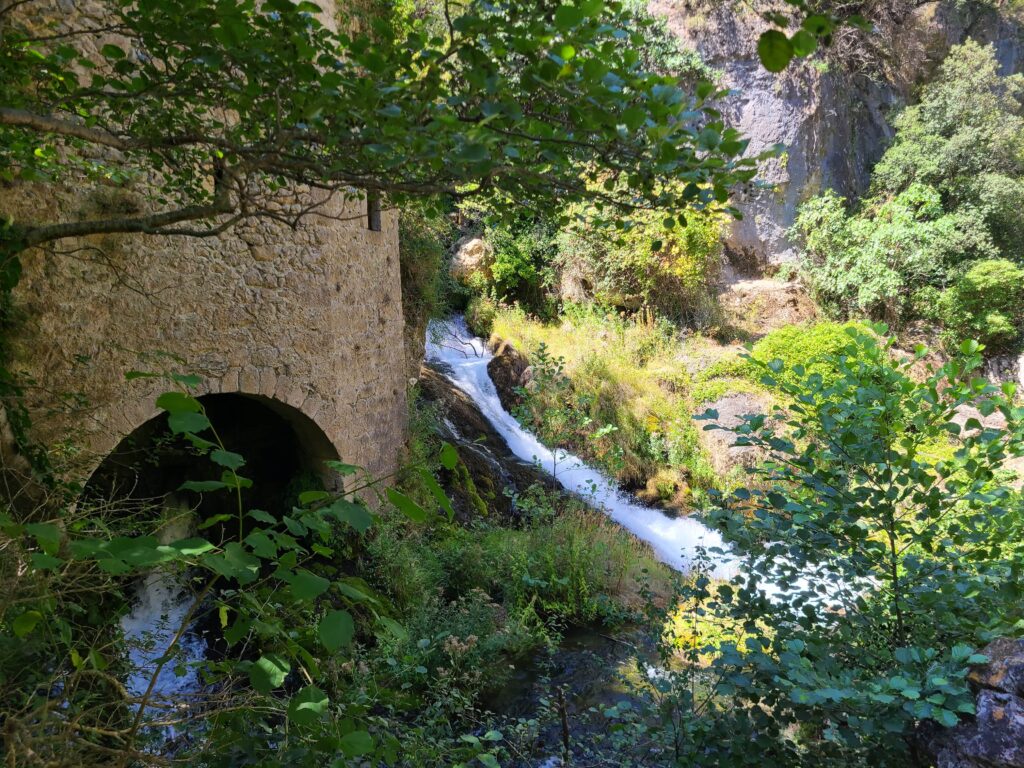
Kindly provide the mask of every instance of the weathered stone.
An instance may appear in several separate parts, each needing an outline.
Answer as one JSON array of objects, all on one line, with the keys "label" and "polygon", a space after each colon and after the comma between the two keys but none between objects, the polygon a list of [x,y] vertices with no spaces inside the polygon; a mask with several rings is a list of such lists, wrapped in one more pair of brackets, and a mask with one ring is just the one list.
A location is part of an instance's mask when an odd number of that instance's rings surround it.
[{"label": "weathered stone", "polygon": [[506,410],[510,410],[522,400],[515,389],[528,384],[529,360],[512,345],[496,336],[492,336],[489,343],[494,355],[487,367],[488,373],[497,390],[500,401]]},{"label": "weathered stone", "polygon": [[999,639],[981,651],[990,661],[972,670],[968,678],[977,692],[975,718],[950,729],[944,729],[931,722],[926,723],[919,729],[918,738],[925,752],[933,758],[937,768],[1024,768],[1024,639]]},{"label": "weathered stone", "polygon": [[493,263],[493,248],[487,241],[480,237],[473,237],[464,240],[457,244],[451,263],[450,270],[451,276],[457,280],[464,283],[477,274],[489,280],[491,276],[490,270]]},{"label": "weathered stone", "polygon": [[701,430],[699,433],[703,444],[709,455],[712,465],[719,476],[724,476],[737,467],[753,467],[762,456],[761,451],[754,446],[736,445],[738,437],[731,429],[743,424],[743,416],[767,413],[766,404],[756,395],[745,393],[727,394],[712,403],[706,404],[697,410],[699,414],[708,408],[718,412],[718,418],[713,422],[723,429]]},{"label": "weathered stone", "polygon": [[969,676],[970,682],[978,688],[1003,692],[1024,697],[1024,639],[999,638],[991,643],[983,649],[982,654],[988,657],[988,663],[973,669]]},{"label": "weathered stone", "polygon": [[[505,489],[521,491],[536,483],[552,490],[555,486],[554,481],[537,467],[521,460],[512,452],[505,441],[490,424],[473,401],[434,368],[424,365],[420,371],[419,383],[425,398],[438,404],[442,417],[439,427],[444,437],[460,448],[460,457],[489,509],[500,516],[516,516],[516,509]],[[472,516],[473,510],[463,503],[460,515]],[[465,489],[451,488],[453,497],[464,495]]]},{"label": "weathered stone", "polygon": [[785,326],[813,322],[817,317],[817,310],[813,301],[802,286],[795,282],[784,282],[772,279],[738,279],[726,283],[719,294],[718,299],[728,325],[747,339],[759,338],[771,331]]},{"label": "weathered stone", "polygon": [[768,184],[742,191],[733,197],[745,217],[730,223],[726,244],[731,259],[752,268],[794,259],[797,251],[786,233],[794,222],[799,205],[813,195],[830,188],[847,197],[857,197],[868,188],[871,170],[892,140],[891,116],[913,99],[917,85],[929,77],[950,47],[968,37],[993,44],[1003,74],[1020,71],[1024,48],[1018,28],[1001,14],[959,4],[934,2],[893,4],[893,15],[878,20],[882,26],[870,35],[889,44],[885,61],[878,60],[874,71],[865,71],[859,62],[829,61],[820,55],[796,61],[781,76],[766,71],[757,57],[757,40],[767,25],[760,12],[770,5],[757,3],[744,13],[727,3],[703,4],[696,11],[691,0],[651,0],[649,8],[667,19],[670,29],[700,54],[705,63],[722,73],[723,85],[733,90],[722,106],[728,123],[740,129],[749,140],[750,155],[783,145],[784,155],[761,164],[758,179]]}]

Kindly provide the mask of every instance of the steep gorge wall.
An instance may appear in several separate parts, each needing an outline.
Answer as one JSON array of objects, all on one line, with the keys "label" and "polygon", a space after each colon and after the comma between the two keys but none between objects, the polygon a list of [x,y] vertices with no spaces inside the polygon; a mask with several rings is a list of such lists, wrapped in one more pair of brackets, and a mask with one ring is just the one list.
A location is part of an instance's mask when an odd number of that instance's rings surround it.
[{"label": "steep gorge wall", "polygon": [[1019,27],[989,9],[950,2],[892,3],[890,17],[873,32],[879,58],[870,69],[860,62],[844,61],[840,50],[795,63],[781,76],[766,72],[757,59],[756,42],[766,23],[746,6],[715,0],[650,0],[650,10],[667,18],[670,29],[723,75],[725,84],[736,91],[723,105],[727,120],[749,136],[752,155],[781,144],[786,154],[765,164],[759,179],[775,188],[752,188],[737,199],[745,218],[732,224],[726,244],[733,261],[740,267],[757,268],[792,260],[797,254],[786,235],[801,202],[829,188],[851,199],[867,191],[871,170],[892,139],[891,119],[895,112],[912,100],[917,86],[928,79],[951,46],[969,37],[994,45],[1006,75],[1024,68],[1024,41]]}]

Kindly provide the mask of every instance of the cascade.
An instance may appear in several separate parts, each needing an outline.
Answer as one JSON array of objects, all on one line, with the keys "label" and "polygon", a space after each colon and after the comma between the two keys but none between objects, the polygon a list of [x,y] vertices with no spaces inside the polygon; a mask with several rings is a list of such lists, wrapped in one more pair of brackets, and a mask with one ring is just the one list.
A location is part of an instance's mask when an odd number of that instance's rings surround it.
[{"label": "cascade", "polygon": [[493,356],[484,342],[469,331],[463,318],[456,317],[443,321],[433,321],[427,331],[426,359],[472,400],[517,456],[526,461],[534,462],[568,491],[582,497],[651,546],[659,558],[675,569],[688,571],[701,548],[720,550],[710,575],[726,579],[737,571],[737,562],[719,533],[691,518],[670,516],[658,509],[641,505],[619,489],[614,482],[572,454],[549,449],[521,425],[502,405],[487,370],[487,364]]}]

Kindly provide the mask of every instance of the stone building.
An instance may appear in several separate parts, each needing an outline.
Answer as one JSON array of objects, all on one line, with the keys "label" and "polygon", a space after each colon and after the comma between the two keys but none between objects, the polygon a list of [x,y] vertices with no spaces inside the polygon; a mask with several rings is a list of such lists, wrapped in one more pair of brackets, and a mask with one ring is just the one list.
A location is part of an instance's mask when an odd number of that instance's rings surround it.
[{"label": "stone building", "polygon": [[[380,475],[393,470],[404,441],[406,409],[397,212],[384,210],[378,232],[371,228],[365,200],[333,201],[329,216],[309,217],[294,229],[269,221],[255,221],[213,238],[130,236],[95,236],[25,253],[25,272],[15,294],[14,368],[30,383],[28,393],[35,436],[58,452],[76,452],[72,462],[85,477],[123,438],[158,414],[155,399],[168,382],[148,378],[126,379],[126,371],[171,371],[201,375],[200,394],[233,394],[251,397],[290,422],[311,459],[338,458]],[[6,191],[5,208],[16,215],[89,214],[88,208],[127,204],[124,191],[100,188],[82,194],[34,185]]]},{"label": "stone building", "polygon": [[[338,195],[293,227],[266,219],[249,220],[215,237],[108,235],[63,240],[22,254],[24,272],[14,294],[10,365],[26,388],[34,438],[51,449],[57,464],[82,481],[128,436],[158,416],[154,398],[169,387],[165,380],[124,377],[128,371],[171,371],[202,376],[198,392],[226,419],[285,423],[296,438],[293,448],[303,453],[301,466],[318,469],[326,457],[361,466],[377,476],[394,470],[406,436],[406,382],[396,210],[370,211],[366,199],[343,199]],[[17,220],[54,222],[135,214],[144,204],[137,190],[106,183],[72,189],[37,183],[20,183],[0,188],[0,212]],[[95,0],[66,7],[64,0],[31,4],[27,24],[57,19],[59,25],[89,14],[103,14],[104,4]],[[256,433],[236,423],[237,440],[250,441]],[[309,195],[297,191],[294,203],[309,202]],[[329,26],[336,22],[334,13],[324,13]],[[246,399],[231,406],[227,396]]]}]

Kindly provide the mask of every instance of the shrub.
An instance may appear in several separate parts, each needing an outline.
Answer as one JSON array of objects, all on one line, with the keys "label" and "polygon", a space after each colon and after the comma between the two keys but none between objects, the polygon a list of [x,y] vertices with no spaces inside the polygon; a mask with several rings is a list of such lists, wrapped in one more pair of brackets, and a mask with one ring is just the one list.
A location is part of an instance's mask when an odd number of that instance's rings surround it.
[{"label": "shrub", "polygon": [[972,337],[991,347],[997,348],[1008,346],[1019,338],[1024,322],[1024,269],[1005,259],[992,259],[974,263],[941,297],[939,303],[939,314],[946,329],[949,340],[955,342]]},{"label": "shrub", "polygon": [[[729,585],[717,586],[698,579],[688,594],[710,615],[721,618],[725,631],[739,623],[748,635],[740,644],[729,638],[690,650],[693,656],[713,656],[712,719],[740,720],[726,750],[734,757],[750,747],[769,756],[784,745],[791,754],[763,761],[764,765],[913,765],[912,735],[923,720],[951,727],[974,710],[967,678],[969,667],[983,659],[972,651],[995,635],[1012,631],[1021,619],[1022,521],[1019,495],[998,480],[1001,465],[1024,450],[1019,433],[1021,412],[1006,395],[976,375],[982,363],[976,342],[964,343],[958,356],[923,381],[911,379],[910,371],[926,354],[902,361],[875,334],[852,328],[844,350],[823,362],[836,372],[825,386],[814,374],[753,360],[788,404],[771,419],[752,415],[734,432],[769,457],[759,471],[769,488],[740,491],[714,518],[737,544],[744,566]],[[976,419],[956,428],[955,416],[972,403],[984,414],[1002,413],[1010,427],[982,430]],[[697,743],[693,765],[718,765],[721,742]],[[675,692],[676,701],[690,702],[683,687]],[[800,727],[798,741],[789,738]]]},{"label": "shrub", "polygon": [[[919,314],[932,315],[921,289],[945,289],[970,261],[995,259],[1004,254],[1018,254],[1024,246],[1024,231],[1018,223],[1024,190],[1024,75],[1000,76],[994,50],[970,41],[952,48],[934,81],[924,86],[920,103],[904,110],[895,121],[895,140],[874,169],[870,196],[849,212],[843,199],[828,191],[800,207],[793,232],[803,249],[801,269],[817,298],[841,316],[865,314],[894,324]],[[954,335],[981,333],[997,341],[1010,332],[1004,316],[971,325],[958,310],[950,309]]]},{"label": "shrub", "polygon": [[498,308],[497,302],[487,296],[475,296],[470,299],[465,312],[465,317],[468,328],[476,335],[486,339],[490,336]]},{"label": "shrub", "polygon": [[[771,332],[753,346],[751,354],[753,361],[766,364],[776,360],[781,360],[785,368],[776,377],[788,384],[811,374],[819,374],[826,385],[831,384],[838,374],[837,359],[847,352],[851,339],[851,332],[866,332],[865,326],[855,322],[844,323],[825,322],[810,326],[787,326]],[[747,365],[748,375],[756,379],[760,378],[759,367]],[[794,370],[801,365],[802,371]]]}]

